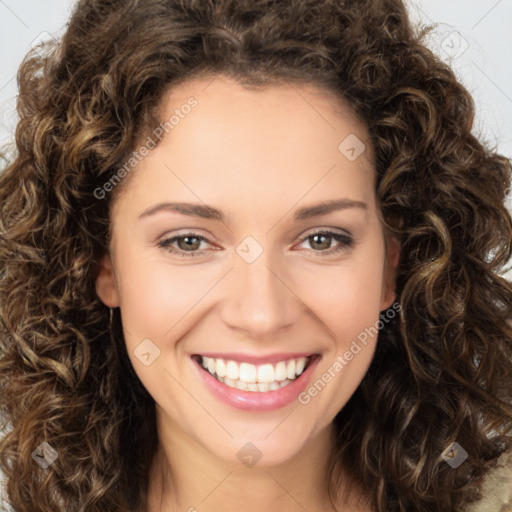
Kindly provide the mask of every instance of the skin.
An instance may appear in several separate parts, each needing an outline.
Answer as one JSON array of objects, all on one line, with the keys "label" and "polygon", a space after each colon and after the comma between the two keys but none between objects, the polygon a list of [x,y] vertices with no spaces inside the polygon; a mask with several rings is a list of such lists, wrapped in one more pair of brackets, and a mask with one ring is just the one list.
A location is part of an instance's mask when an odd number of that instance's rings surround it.
[{"label": "skin", "polygon": [[[394,283],[400,248],[394,238],[386,241],[376,204],[373,153],[367,128],[343,101],[311,85],[275,85],[259,90],[245,88],[229,77],[195,78],[168,91],[160,104],[161,119],[167,119],[193,95],[199,103],[125,179],[111,214],[112,236],[109,253],[102,259],[96,282],[97,295],[108,307],[120,307],[127,350],[136,373],[155,400],[160,447],[151,472],[148,510],[249,511],[328,511],[326,462],[333,446],[333,419],[361,382],[374,354],[376,338],[369,337],[366,345],[306,406],[295,401],[279,410],[260,412],[239,410],[218,400],[201,381],[191,355],[211,351],[262,355],[300,351],[322,355],[310,382],[318,380],[364,329],[376,324],[380,312],[395,302]],[[140,214],[155,205],[171,201],[205,203],[223,211],[225,222],[164,211],[139,219]],[[341,197],[365,203],[367,208],[352,207],[299,221],[292,219],[296,209]],[[181,239],[171,245],[186,255],[182,257],[158,246],[158,241],[192,231],[208,238],[210,242],[189,241],[201,255],[186,257],[187,244]],[[352,162],[337,147],[349,134],[355,134],[367,148]],[[237,254],[236,249],[247,236],[252,236],[264,251],[250,264]],[[161,353],[149,366],[143,365],[133,352],[148,337]],[[242,465],[236,454],[249,440],[261,451],[261,459],[251,468]],[[315,240],[311,235],[326,229],[351,235],[354,243],[349,247],[329,236]],[[362,495],[345,510],[369,510]],[[325,254],[338,246],[340,252]]]}]

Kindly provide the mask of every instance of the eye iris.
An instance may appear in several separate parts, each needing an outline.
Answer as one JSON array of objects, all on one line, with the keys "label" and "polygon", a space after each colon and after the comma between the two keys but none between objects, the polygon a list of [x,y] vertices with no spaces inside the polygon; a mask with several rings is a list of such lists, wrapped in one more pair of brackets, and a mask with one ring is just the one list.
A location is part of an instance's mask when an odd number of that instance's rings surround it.
[{"label": "eye iris", "polygon": [[[191,236],[186,236],[178,239],[178,246],[182,249],[189,251],[198,249],[199,246],[201,241],[197,237]],[[183,245],[181,243],[187,240],[189,241],[192,240],[196,240],[196,243],[192,243],[192,244],[188,243],[188,242]]]},{"label": "eye iris", "polygon": [[[313,241],[314,242],[310,245],[314,248],[325,249],[329,248],[331,239],[332,238],[330,235],[320,234],[316,234],[311,237],[310,237]],[[322,243],[317,241],[318,238],[322,238],[327,239],[327,244],[326,242]],[[315,247],[316,245],[320,245],[322,247]]]}]

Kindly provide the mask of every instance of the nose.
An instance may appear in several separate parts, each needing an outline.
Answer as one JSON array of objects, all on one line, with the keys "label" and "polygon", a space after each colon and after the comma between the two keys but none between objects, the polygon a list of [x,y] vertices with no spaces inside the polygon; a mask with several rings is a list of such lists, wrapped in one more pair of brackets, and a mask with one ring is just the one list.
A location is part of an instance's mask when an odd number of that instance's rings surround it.
[{"label": "nose", "polygon": [[236,256],[234,267],[225,283],[225,298],[221,312],[222,320],[228,327],[242,332],[244,338],[255,339],[275,339],[281,330],[294,324],[303,310],[304,304],[293,290],[293,282],[285,268],[285,264],[278,264],[274,258],[271,262],[271,251],[266,250],[251,264]]}]

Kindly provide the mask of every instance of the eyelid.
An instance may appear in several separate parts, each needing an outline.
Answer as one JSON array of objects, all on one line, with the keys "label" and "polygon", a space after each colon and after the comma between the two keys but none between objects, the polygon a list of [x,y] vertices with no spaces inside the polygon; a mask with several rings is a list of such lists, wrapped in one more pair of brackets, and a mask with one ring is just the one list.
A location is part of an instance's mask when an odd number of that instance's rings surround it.
[{"label": "eyelid", "polygon": [[348,237],[353,238],[353,235],[349,232],[340,228],[323,227],[317,228],[316,227],[307,230],[299,236],[302,241],[310,236],[317,234],[330,233],[344,236]]}]

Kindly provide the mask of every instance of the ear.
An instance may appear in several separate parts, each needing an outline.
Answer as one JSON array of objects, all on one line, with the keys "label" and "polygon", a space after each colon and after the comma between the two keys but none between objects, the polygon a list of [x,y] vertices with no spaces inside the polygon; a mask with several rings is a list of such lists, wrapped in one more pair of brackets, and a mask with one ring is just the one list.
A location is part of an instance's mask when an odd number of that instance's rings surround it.
[{"label": "ear", "polygon": [[100,259],[98,272],[96,278],[96,293],[105,305],[112,308],[117,307],[120,305],[117,282],[113,267],[112,261],[110,255],[106,254]]},{"label": "ear", "polygon": [[381,311],[382,311],[390,307],[396,299],[395,286],[396,288],[396,278],[397,270],[400,258],[400,251],[401,249],[399,241],[394,237],[390,236],[387,241],[387,250],[386,263],[384,271],[384,277],[381,304]]}]

